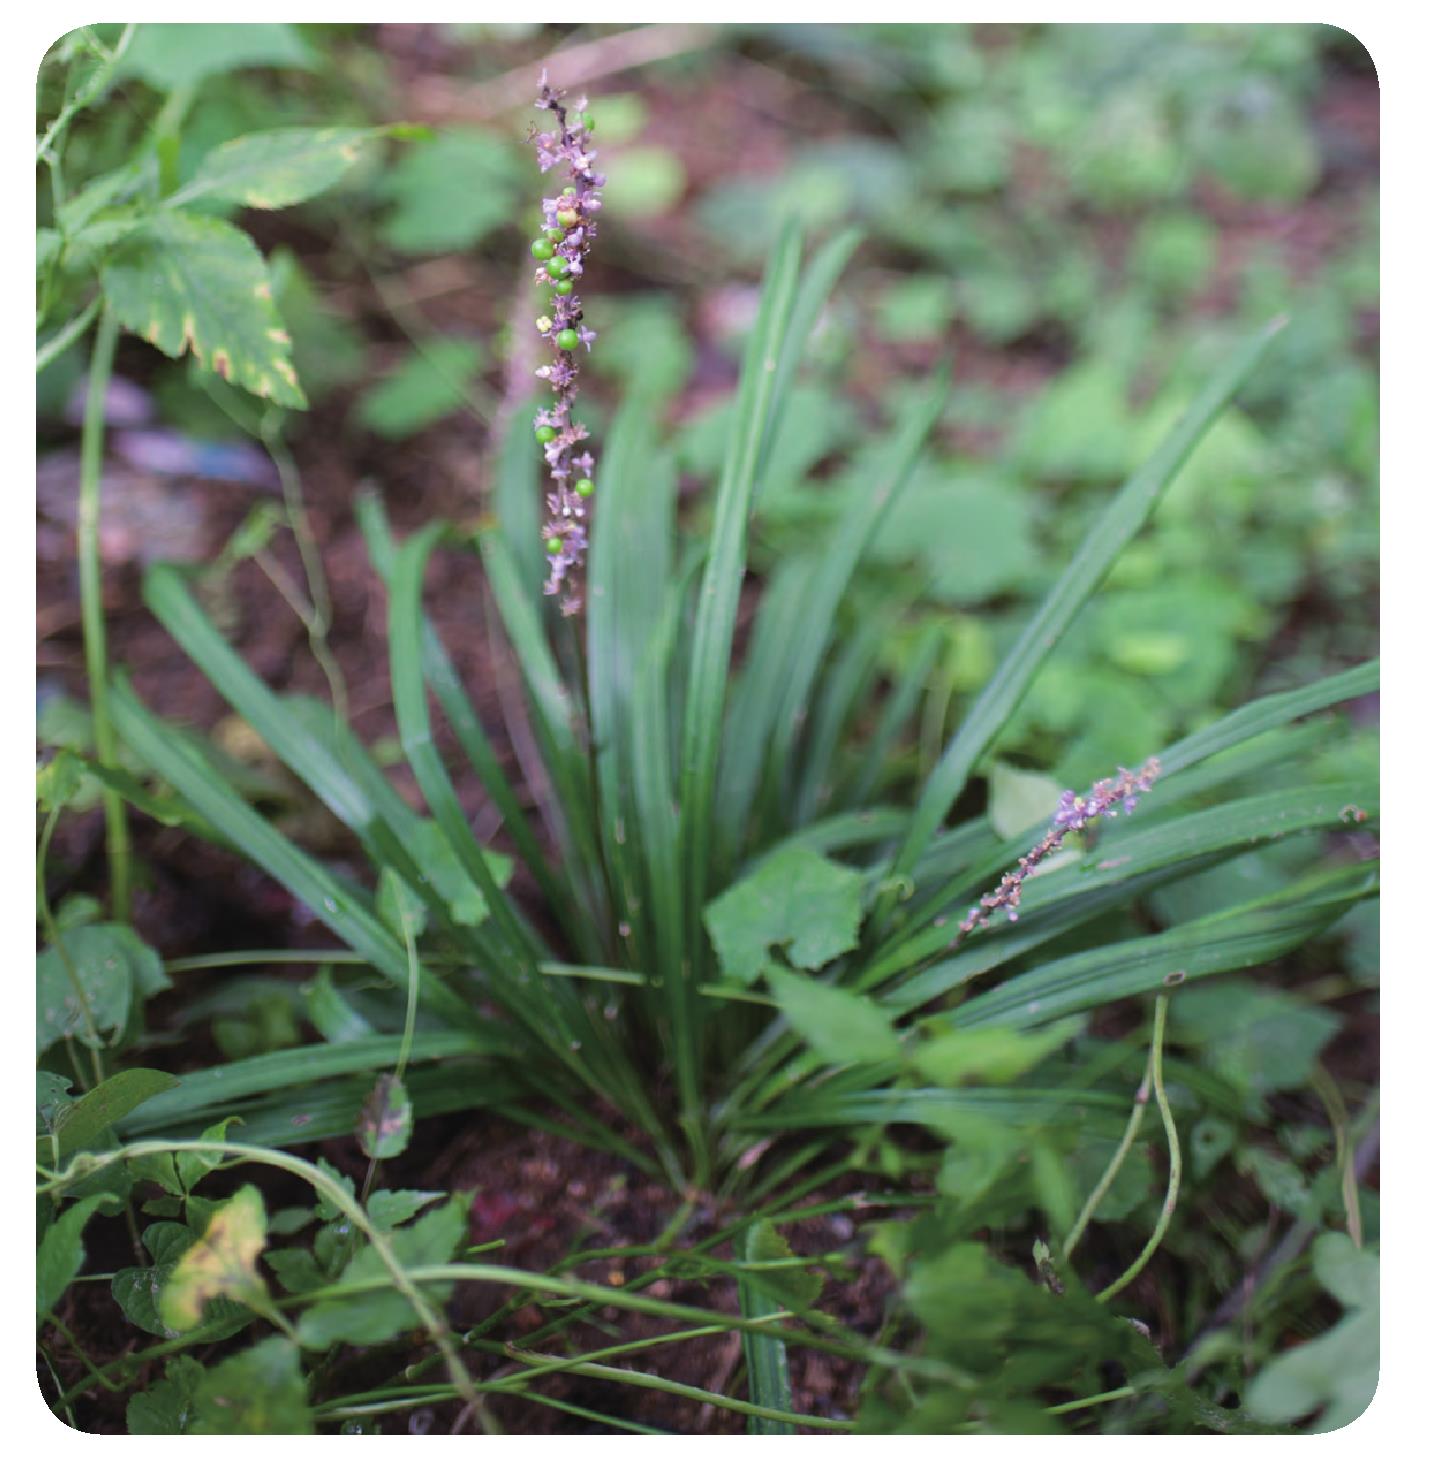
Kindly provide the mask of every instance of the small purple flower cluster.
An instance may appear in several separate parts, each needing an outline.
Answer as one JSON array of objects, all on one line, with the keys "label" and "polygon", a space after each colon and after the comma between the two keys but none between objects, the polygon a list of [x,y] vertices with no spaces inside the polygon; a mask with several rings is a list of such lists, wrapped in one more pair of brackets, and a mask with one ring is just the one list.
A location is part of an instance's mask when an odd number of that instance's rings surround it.
[{"label": "small purple flower cluster", "polygon": [[535,283],[553,290],[552,305],[536,322],[537,328],[554,347],[554,359],[537,370],[555,395],[552,405],[535,415],[536,440],[542,445],[551,480],[546,496],[547,513],[542,531],[549,568],[545,594],[560,596],[563,615],[575,615],[582,606],[580,579],[587,547],[587,501],[594,492],[594,459],[590,451],[575,451],[590,436],[584,425],[571,419],[579,372],[575,354],[582,344],[588,353],[596,334],[585,325],[577,283],[584,273],[584,261],[596,233],[605,176],[594,171],[595,156],[591,148],[591,122],[583,96],[577,101],[578,122],[568,121],[563,91],[551,88],[542,72],[536,106],[553,114],[554,130],[533,136],[538,164],[542,174],[562,163],[568,165],[570,181],[555,197],[542,198],[543,230],[529,248],[537,263]]},{"label": "small purple flower cluster", "polygon": [[1103,814],[1113,818],[1121,812],[1115,806],[1130,814],[1135,808],[1139,795],[1150,790],[1161,772],[1159,761],[1153,757],[1138,771],[1119,768],[1115,777],[1099,780],[1085,796],[1079,796],[1072,790],[1063,791],[1051,827],[1043,839],[1023,857],[1015,868],[1004,876],[998,886],[983,898],[959,925],[951,943],[952,948],[977,928],[986,928],[992,916],[1004,909],[1010,921],[1018,920],[1022,884],[1034,873],[1042,861],[1059,849],[1068,834],[1080,831]]}]

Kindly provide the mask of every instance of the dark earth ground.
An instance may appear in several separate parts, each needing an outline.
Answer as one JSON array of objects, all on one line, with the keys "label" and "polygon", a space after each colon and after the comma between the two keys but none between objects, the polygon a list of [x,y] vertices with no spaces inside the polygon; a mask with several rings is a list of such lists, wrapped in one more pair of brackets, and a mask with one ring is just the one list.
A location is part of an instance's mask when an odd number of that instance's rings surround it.
[{"label": "dark earth ground", "polygon": [[[352,515],[358,485],[380,485],[393,526],[402,535],[436,517],[469,524],[484,514],[489,452],[485,427],[459,414],[404,443],[386,443],[348,424],[344,392],[299,421],[292,446],[335,607],[329,642],[347,682],[352,723],[367,742],[393,736],[382,593]],[[483,1114],[422,1121],[404,1157],[386,1165],[384,1185],[475,1191],[472,1243],[503,1237],[507,1247],[482,1258],[540,1270],[578,1246],[623,1246],[651,1241],[672,1215],[674,1195],[623,1164],[539,1130],[526,1132]],[[110,458],[105,476],[104,591],[111,659],[131,670],[141,697],[161,714],[210,730],[224,748],[285,778],[194,665],[141,606],[139,578],[150,559],[211,560],[255,501],[251,486],[146,473]],[[328,946],[328,934],[279,887],[241,861],[133,815],[134,840],[145,877],[136,895],[136,927],[167,958],[231,949]],[[1329,79],[1317,111],[1330,162],[1322,187],[1295,209],[1258,208],[1208,194],[1202,201],[1221,230],[1220,265],[1206,308],[1225,310],[1236,266],[1259,237],[1279,244],[1301,275],[1318,267],[1355,228],[1378,148],[1378,97],[1373,79],[1337,70]],[[73,533],[78,435],[53,424],[42,439],[39,484],[38,664],[41,692],[85,697]],[[694,189],[737,157],[765,172],[783,163],[787,131],[774,120],[787,99],[755,97],[754,87],[781,82],[737,56],[735,76],[680,105],[662,91],[647,95],[666,142],[682,151]],[[473,559],[441,551],[433,564],[426,603],[488,728],[516,727],[517,680],[486,637],[486,611]],[[248,561],[231,578],[222,613],[239,652],[271,687],[325,696],[326,684],[309,653],[305,632],[259,569]],[[434,322],[492,331],[513,303],[496,296],[485,264],[454,258],[398,269],[393,279]],[[673,1431],[711,1434],[744,1431],[743,1418],[682,1398],[559,1374],[538,1388],[580,1406]],[[73,1343],[50,1330],[44,1343],[61,1380],[69,1385],[87,1372],[78,1349],[100,1365],[143,1346],[102,1283],[76,1285],[61,1306]],[[287,242],[371,339],[374,361],[397,349],[402,336],[369,281],[354,272],[338,280],[323,239],[277,216],[248,217],[264,249]],[[424,121],[463,118],[465,97],[446,77],[448,58],[432,27],[388,26],[377,37],[400,79],[401,115]],[[961,338],[960,379],[985,379],[1020,400],[1063,364],[1063,346],[1038,338],[1002,352]],[[620,1362],[719,1391],[744,1390],[738,1339],[693,1341]],[[74,891],[104,892],[103,835],[99,811],[61,823],[50,860],[52,900]],[[824,1415],[852,1413],[860,1370],[800,1351],[794,1358],[795,1410]],[[867,1333],[879,1329],[890,1276],[857,1245],[850,1279],[829,1284],[820,1304]],[[1357,1002],[1325,1062],[1340,1079],[1376,1079],[1378,1021]],[[727,386],[728,360],[707,342],[708,324],[725,305],[715,292],[698,298],[691,323],[702,348],[681,409]],[[490,1398],[501,1425],[517,1433],[603,1432],[608,1428],[526,1402]],[[860,1212],[801,1223],[786,1231],[797,1252],[831,1252],[856,1242]],[[344,832],[325,815],[296,809],[287,827],[316,852],[344,861]],[[124,1395],[97,1391],[74,1404],[76,1423],[86,1432],[124,1432]],[[100,1274],[133,1261],[120,1223],[91,1229],[88,1269]],[[609,1312],[569,1337],[577,1350],[657,1328]],[[451,760],[459,791],[485,840],[499,823],[462,760]],[[924,367],[924,351],[866,342],[878,387],[887,371]],[[453,1406],[381,1420],[385,1432],[448,1431]],[[487,1316],[500,1296],[478,1287],[457,1293],[451,1316],[462,1327]],[[157,361],[141,342],[124,339],[117,376],[143,386]],[[675,1282],[668,1298],[733,1309],[733,1289]],[[158,1051],[155,1063],[182,1070],[220,1058],[201,1041]],[[682,210],[655,225],[660,246],[683,259],[691,228]],[[357,1178],[365,1163],[353,1141],[308,1148]],[[826,98],[805,121],[811,134],[856,123]],[[400,1347],[366,1362],[377,1383],[404,1363]],[[151,1011],[155,1033],[183,998],[184,980]],[[502,742],[516,786],[533,802],[524,760]],[[543,1321],[533,1305],[504,1327],[512,1338]],[[267,1172],[264,1185],[276,1208],[298,1200]],[[625,289],[636,279],[622,262],[605,288]],[[297,580],[302,568],[287,541],[275,548]],[[581,1270],[599,1282],[619,1282],[603,1262]],[[1140,1313],[1167,1292],[1135,1290]],[[843,1178],[823,1195],[845,1195],[858,1181]],[[344,1376],[347,1390],[366,1386],[353,1369]],[[403,767],[391,773],[414,796]],[[644,1259],[612,1266],[638,1272]],[[1122,1032],[1133,1016],[1112,1016]]]}]

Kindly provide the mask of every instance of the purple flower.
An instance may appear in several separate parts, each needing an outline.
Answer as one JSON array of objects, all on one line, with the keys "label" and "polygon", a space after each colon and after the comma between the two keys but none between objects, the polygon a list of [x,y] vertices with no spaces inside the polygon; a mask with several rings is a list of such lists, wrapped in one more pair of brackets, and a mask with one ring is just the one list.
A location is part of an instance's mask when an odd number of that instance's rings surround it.
[{"label": "purple flower", "polygon": [[[561,330],[574,330],[588,352],[597,334],[583,324],[583,308],[576,284],[585,275],[585,260],[596,234],[595,216],[601,211],[604,176],[592,171],[596,157],[583,116],[588,102],[582,96],[573,109],[583,117],[579,124],[570,123],[563,92],[551,88],[543,71],[535,107],[552,114],[552,129],[532,136],[542,174],[563,163],[569,170],[569,184],[554,195],[541,198],[543,228],[566,230],[547,266],[535,269],[535,284],[552,290],[552,303],[538,324],[554,349],[554,359],[536,371],[556,395],[552,408],[537,415],[535,425],[557,431],[543,449],[552,484],[545,497],[549,515],[542,531],[549,567],[545,593],[560,596],[562,615],[575,615],[582,607],[580,578],[588,545],[587,521],[590,489],[595,460],[589,451],[573,452],[588,436],[588,430],[572,418],[578,373],[572,354],[562,353],[556,342]],[[563,294],[548,269],[557,259],[565,263]]]},{"label": "purple flower", "polygon": [[952,948],[977,928],[985,928],[991,916],[1003,909],[1011,922],[1018,920],[1022,885],[1047,857],[1059,849],[1068,834],[1080,831],[1102,814],[1113,818],[1120,812],[1113,807],[1118,804],[1129,814],[1134,809],[1140,794],[1149,791],[1161,772],[1159,760],[1152,757],[1138,772],[1120,767],[1114,777],[1099,780],[1083,798],[1071,790],[1065,790],[1059,799],[1050,829],[1039,843],[1021,858],[1015,869],[1003,876],[999,884],[979,902],[958,925],[951,943]]}]

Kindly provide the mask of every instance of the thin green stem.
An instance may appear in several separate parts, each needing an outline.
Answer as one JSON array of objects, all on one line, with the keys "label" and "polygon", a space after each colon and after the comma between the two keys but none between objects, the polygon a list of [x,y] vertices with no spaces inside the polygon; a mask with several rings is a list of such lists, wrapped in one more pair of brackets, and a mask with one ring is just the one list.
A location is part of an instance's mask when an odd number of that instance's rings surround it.
[{"label": "thin green stem", "polygon": [[1139,1256],[1121,1276],[1096,1296],[1098,1301],[1105,1302],[1130,1284],[1142,1271],[1160,1245],[1177,1206],[1182,1167],[1180,1141],[1163,1082],[1163,1044],[1165,1023],[1169,1002],[1169,994],[1161,992],[1157,997],[1150,1065],[1155,1095],[1169,1149],[1169,1177],[1166,1194],[1155,1228]]},{"label": "thin green stem", "polygon": [[1087,1199],[1075,1223],[1062,1245],[1061,1258],[1069,1259],[1099,1205],[1110,1189],[1138,1134],[1149,1099],[1152,1080],[1152,1070],[1148,1059],[1142,1082],[1136,1094],[1131,1114],[1122,1137],[1110,1162]]},{"label": "thin green stem", "polygon": [[84,334],[98,315],[104,299],[98,294],[84,308],[63,327],[56,331],[36,352],[36,373],[40,373],[61,355],[64,351]]},{"label": "thin green stem", "polygon": [[545,1365],[548,1370],[591,1377],[619,1384],[639,1386],[718,1406],[743,1415],[821,1429],[846,1432],[855,1430],[853,1422],[840,1421],[767,1407],[645,1372],[601,1364],[578,1364],[559,1356],[544,1356],[515,1351],[516,1358]]},{"label": "thin green stem", "polygon": [[1047,1414],[1060,1415],[1078,1411],[1114,1400],[1127,1398],[1137,1394],[1137,1388],[1133,1386],[1126,1386],[1047,1408]]},{"label": "thin green stem", "polygon": [[1358,1180],[1355,1167],[1353,1141],[1346,1106],[1335,1081],[1321,1064],[1317,1062],[1312,1073],[1312,1082],[1325,1108],[1335,1134],[1336,1160],[1348,1233],[1357,1248],[1363,1247],[1363,1229],[1359,1203]]},{"label": "thin green stem", "polygon": [[[102,313],[93,348],[81,441],[81,466],[77,520],[77,550],[85,663],[92,711],[96,758],[109,768],[117,765],[117,745],[110,717],[107,683],[107,661],[99,539],[101,508],[101,485],[105,432],[105,404],[119,330],[117,319],[108,310]],[[129,851],[124,800],[107,786],[102,795],[111,881],[111,911],[116,922],[129,921]]]}]

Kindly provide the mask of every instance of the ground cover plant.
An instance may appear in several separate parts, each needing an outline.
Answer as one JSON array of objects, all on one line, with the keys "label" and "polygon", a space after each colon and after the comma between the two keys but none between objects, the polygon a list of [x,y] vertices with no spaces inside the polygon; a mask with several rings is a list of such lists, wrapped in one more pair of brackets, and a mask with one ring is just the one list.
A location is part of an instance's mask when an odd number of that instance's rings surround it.
[{"label": "ground cover plant", "polygon": [[[1377,1355],[1373,1069],[1335,1071],[1343,1032],[1370,1002],[1379,813],[1374,741],[1345,714],[1377,693],[1372,624],[1373,378],[1343,324],[1366,292],[1363,239],[1334,282],[1295,287],[1257,253],[1224,311],[1181,316],[1205,284],[1216,235],[1187,190],[1289,206],[1316,187],[1322,157],[1305,115],[1334,37],[1293,28],[865,29],[640,29],[572,43],[676,48],[668,83],[696,109],[715,57],[826,95],[848,83],[897,127],[806,143],[773,185],[746,172],[705,187],[691,211],[714,270],[763,269],[727,391],[677,410],[699,351],[664,293],[604,289],[679,196],[664,147],[622,146],[642,95],[565,83],[556,35],[510,38],[527,97],[500,71],[493,129],[403,126],[375,102],[375,37],[362,30],[147,26],[86,29],[62,40],[41,70],[40,396],[82,393],[74,521],[85,705],[56,695],[41,711],[37,990],[40,1373],[47,1400],[73,1426],[144,1433],[411,1430],[1254,1431],[1341,1426],[1369,1403]],[[220,430],[257,489],[217,555],[151,557],[138,584],[151,634],[185,655],[230,713],[202,730],[108,645],[103,569],[113,368],[130,332],[179,365],[148,363],[182,447]],[[458,410],[484,425],[486,506],[418,520],[395,494],[347,480],[342,495],[373,595],[380,695],[356,698],[335,637],[341,595],[308,507],[298,410],[346,388],[365,432],[405,442]],[[303,231],[342,236],[399,339],[385,378],[353,393],[355,326],[326,308],[295,254],[254,242],[293,208]],[[514,294],[493,352],[438,327],[386,280],[388,256],[477,249]],[[257,882],[290,913],[271,946],[248,917],[167,948],[144,892],[175,859]],[[239,585],[268,583],[311,660],[298,681],[241,655]],[[505,1136],[576,1206],[549,1246],[525,1248],[530,1208],[494,1181]],[[1011,415],[973,356],[1040,340],[1077,351]],[[1102,267],[1091,216],[1160,203],[1134,230],[1134,279],[1087,314]],[[858,276],[872,320],[865,412],[843,393]],[[97,822],[105,838],[89,871],[54,851]],[[1006,189],[1046,147],[1065,185]],[[478,642],[505,675],[483,699],[467,675]],[[481,1129],[466,1178],[437,1138]],[[92,1293],[111,1311],[108,1338],[81,1322]],[[260,89],[246,66],[310,80]],[[494,185],[455,201],[455,172]]]}]

